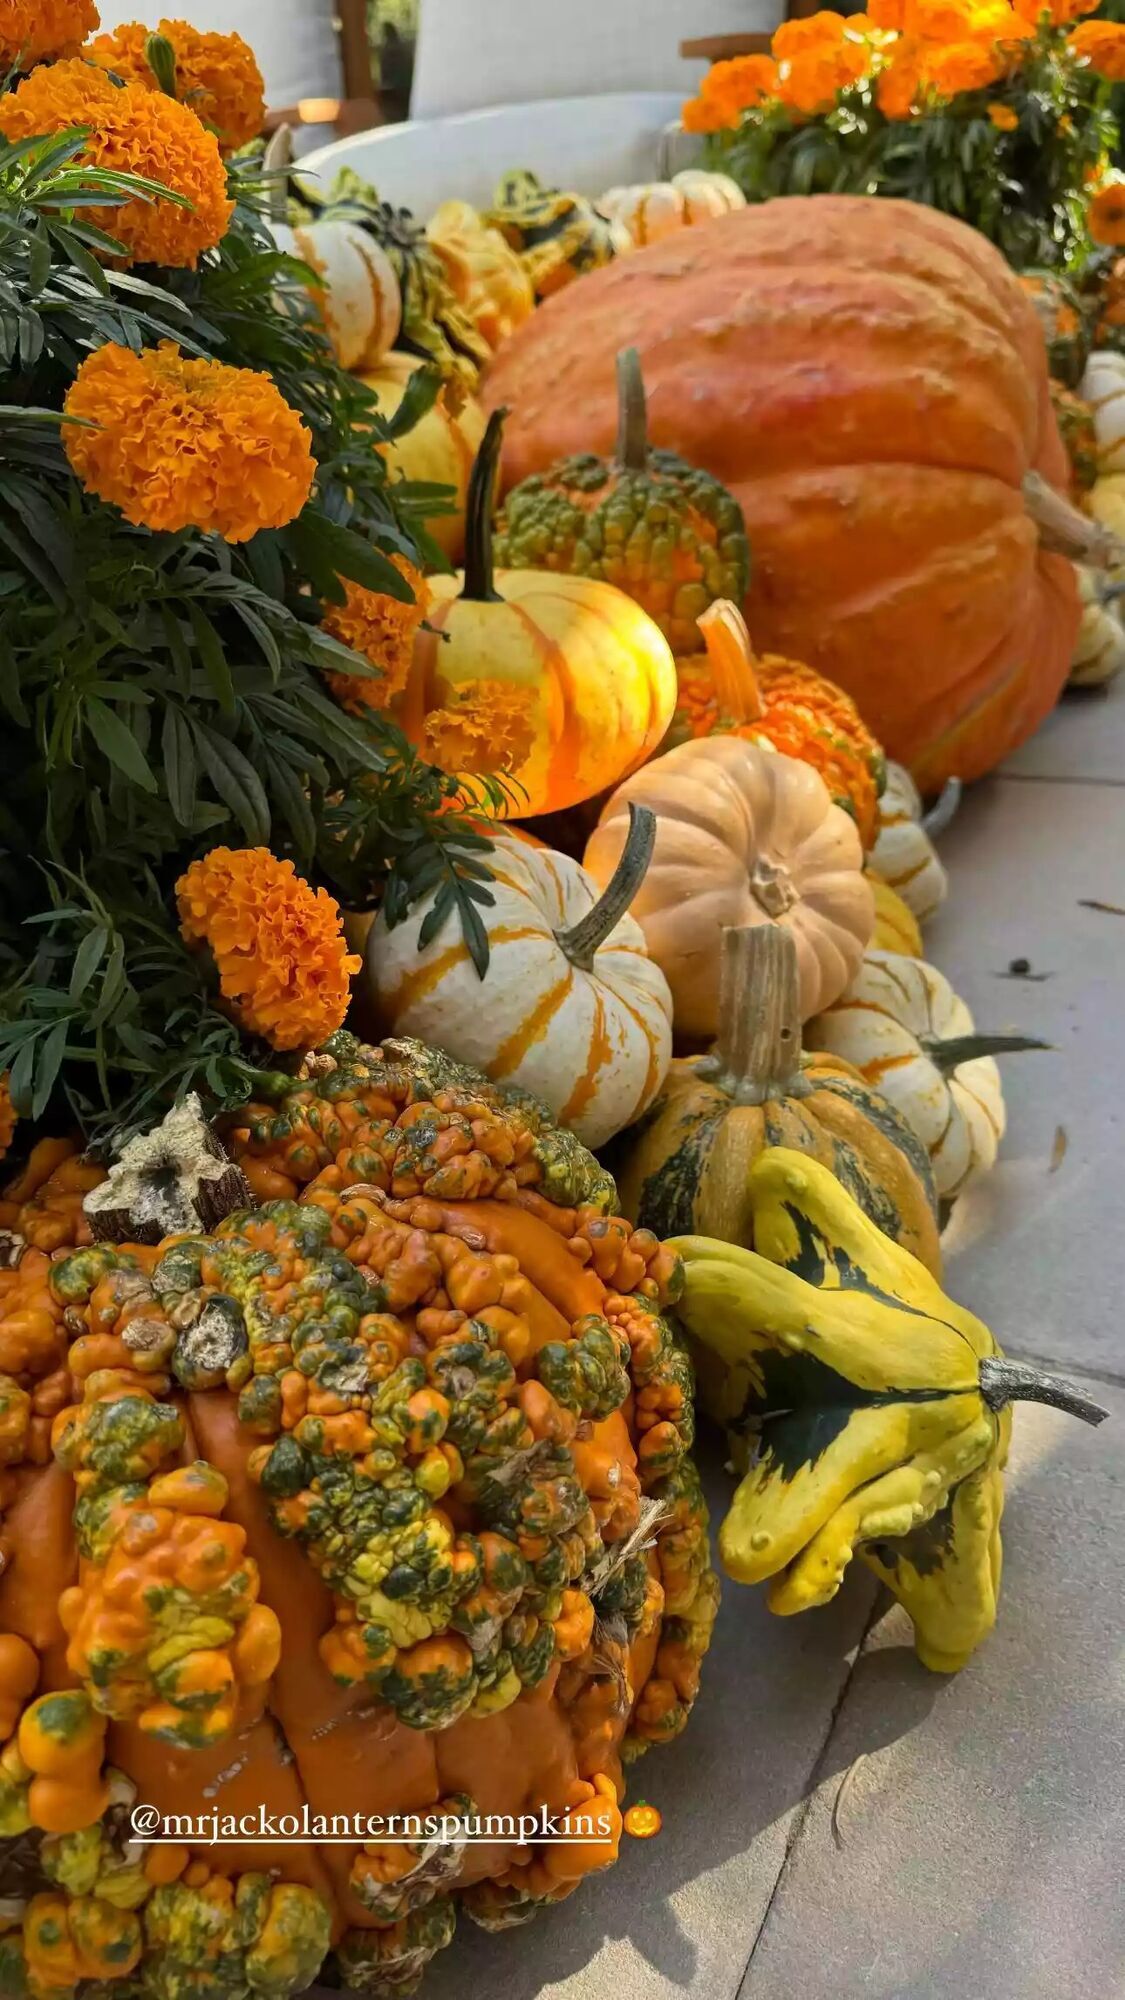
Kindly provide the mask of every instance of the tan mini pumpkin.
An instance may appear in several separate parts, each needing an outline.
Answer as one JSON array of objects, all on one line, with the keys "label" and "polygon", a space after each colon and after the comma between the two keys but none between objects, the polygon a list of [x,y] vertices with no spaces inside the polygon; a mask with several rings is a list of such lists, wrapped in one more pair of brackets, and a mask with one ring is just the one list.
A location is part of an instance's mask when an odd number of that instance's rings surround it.
[{"label": "tan mini pumpkin", "polygon": [[638,248],[698,223],[712,220],[747,205],[743,192],[729,176],[700,169],[686,169],[673,176],[671,181],[617,186],[606,191],[596,204],[600,212],[624,227]]},{"label": "tan mini pumpkin", "polygon": [[1095,572],[1080,567],[1078,574],[1083,610],[1068,685],[1074,687],[1095,687],[1105,685],[1115,677],[1125,663],[1125,633],[1120,614],[1119,584],[1107,586]]},{"label": "tan mini pumpkin", "polygon": [[872,949],[845,994],[810,1026],[809,1035],[815,1045],[852,1064],[872,1087],[881,1091],[928,1150],[938,1195],[953,1200],[973,1173],[993,1167],[1007,1119],[995,1053],[1046,1046],[1023,1036],[976,1034],[971,1011],[940,972],[926,961]]},{"label": "tan mini pumpkin", "polygon": [[733,737],[711,737],[682,744],[628,777],[612,796],[585,850],[585,864],[597,882],[607,884],[618,864],[626,839],[630,804],[648,805],[658,816],[654,860],[633,904],[651,955],[662,968],[672,989],[677,1033],[691,1040],[713,1039],[718,1029],[721,931],[726,927],[777,921],[791,929],[797,949],[802,1019],[820,1011],[839,995],[858,969],[874,925],[874,899],[862,871],[863,853],[855,822],[832,801],[821,777],[806,763]]},{"label": "tan mini pumpkin", "polygon": [[[934,914],[948,895],[948,877],[937,853],[929,826],[924,821],[923,800],[909,772],[900,765],[888,762],[884,789],[879,802],[876,840],[870,854],[870,863],[880,878],[899,895],[921,924]],[[948,824],[960,796],[960,787],[951,781],[928,824]]]},{"label": "tan mini pumpkin", "polygon": [[427,943],[419,943],[429,908],[422,904],[391,930],[381,915],[369,931],[364,976],[380,1017],[390,1031],[425,1039],[502,1083],[515,1085],[536,1095],[589,1146],[599,1146],[643,1113],[663,1083],[671,1057],[672,1000],[664,975],[648,956],[640,927],[626,912],[652,855],[653,815],[636,812],[618,869],[603,894],[576,860],[504,833],[496,837],[489,859],[495,903],[484,915],[491,956],[483,982],[473,964],[454,912]]}]

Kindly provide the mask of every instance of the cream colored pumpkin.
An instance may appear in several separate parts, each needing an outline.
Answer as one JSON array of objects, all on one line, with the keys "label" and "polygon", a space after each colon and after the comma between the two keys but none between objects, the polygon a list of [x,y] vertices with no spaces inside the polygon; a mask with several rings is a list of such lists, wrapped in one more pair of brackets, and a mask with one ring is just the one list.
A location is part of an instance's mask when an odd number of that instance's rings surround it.
[{"label": "cream colored pumpkin", "polygon": [[932,916],[948,894],[948,879],[929,833],[922,823],[923,801],[906,768],[892,762],[886,766],[886,782],[878,806],[878,831],[869,859],[874,870],[902,899],[920,923]]},{"label": "cream colored pumpkin", "polygon": [[1101,348],[1090,355],[1078,391],[1079,396],[1089,407],[1094,425],[1099,475],[1125,473],[1125,355]]},{"label": "cream colored pumpkin", "polygon": [[713,219],[747,205],[742,191],[729,176],[699,169],[685,169],[666,182],[616,186],[606,191],[596,204],[600,212],[626,229],[634,245],[641,247],[690,226]]},{"label": "cream colored pumpkin", "polygon": [[957,1195],[971,1174],[993,1166],[1006,1123],[1000,1073],[990,1051],[1044,1046],[1019,1036],[977,1036],[969,1008],[935,967],[921,960],[873,948],[847,990],[808,1030],[809,1043],[851,1063],[872,1087],[884,1094],[929,1152],[938,1194],[948,1201]]},{"label": "cream colored pumpkin", "polygon": [[874,893],[875,923],[871,944],[877,948],[919,958],[923,956],[922,938],[917,919],[904,899],[870,866],[865,873]]},{"label": "cream colored pumpkin", "polygon": [[368,932],[363,979],[384,1029],[417,1037],[480,1069],[495,1081],[516,1085],[539,1098],[590,1147],[598,1147],[642,1114],[663,1084],[671,1058],[672,1000],[665,977],[647,954],[641,926],[625,911],[651,853],[651,822],[639,815],[621,868],[605,894],[572,858],[500,833],[489,858],[495,906],[482,912],[490,947],[489,967],[482,982],[472,963],[454,912],[425,947],[419,942],[428,906],[417,905],[407,920],[389,930],[381,914]]},{"label": "cream colored pumpkin", "polygon": [[862,874],[863,852],[854,820],[832,801],[820,775],[807,764],[740,739],[716,736],[685,742],[628,777],[612,796],[585,850],[585,864],[598,883],[607,883],[617,868],[626,838],[630,805],[648,805],[658,817],[653,861],[631,908],[644,929],[649,952],[666,974],[673,995],[676,1029],[685,1038],[712,1040],[718,1030],[721,932],[723,928],[779,921],[791,930],[797,949],[802,1019],[819,1011],[839,995],[858,967],[875,923],[872,889]]},{"label": "cream colored pumpkin", "polygon": [[294,229],[277,221],[270,226],[278,248],[307,264],[321,281],[314,296],[339,365],[352,371],[374,368],[394,346],[402,324],[402,296],[397,274],[382,247],[363,228],[345,221],[316,221]]},{"label": "cream colored pumpkin", "polygon": [[1080,567],[1078,573],[1083,612],[1068,681],[1069,686],[1088,687],[1104,685],[1114,678],[1125,663],[1125,633],[1119,609],[1120,601],[1116,596],[1107,597],[1105,584],[1095,572]]}]

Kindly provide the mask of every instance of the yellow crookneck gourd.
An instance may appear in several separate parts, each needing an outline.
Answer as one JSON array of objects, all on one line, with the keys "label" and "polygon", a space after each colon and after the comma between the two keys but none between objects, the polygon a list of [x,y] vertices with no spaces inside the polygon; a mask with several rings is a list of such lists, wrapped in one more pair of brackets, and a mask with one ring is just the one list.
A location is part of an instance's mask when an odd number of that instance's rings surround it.
[{"label": "yellow crookneck gourd", "polygon": [[721,1560],[736,1582],[770,1582],[769,1608],[788,1615],[830,1600],[856,1552],[885,1581],[913,1619],[917,1656],[932,1670],[951,1673],[962,1667],[995,1623],[1001,1559],[999,1525],[1013,1400],[1041,1400],[1096,1424],[1108,1414],[1072,1386],[1031,1366],[1005,1360],[985,1325],[949,1299],[924,1266],[879,1231],[823,1165],[781,1147],[763,1154],[750,1173],[754,1252],[708,1238],[683,1236],[670,1245],[685,1261],[685,1284],[678,1310],[694,1340],[727,1368],[743,1393],[734,1432],[756,1431],[758,1448],[719,1533]]}]

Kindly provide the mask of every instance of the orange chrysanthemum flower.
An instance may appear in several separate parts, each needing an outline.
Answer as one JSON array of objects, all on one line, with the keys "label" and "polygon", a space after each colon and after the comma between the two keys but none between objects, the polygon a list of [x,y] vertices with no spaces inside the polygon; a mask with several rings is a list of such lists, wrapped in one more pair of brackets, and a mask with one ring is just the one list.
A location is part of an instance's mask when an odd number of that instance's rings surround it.
[{"label": "orange chrysanthemum flower", "polygon": [[1125,244],[1125,181],[1115,181],[1106,184],[1092,196],[1087,212],[1087,224],[1091,238],[1098,244],[1117,247]]},{"label": "orange chrysanthemum flower", "polygon": [[927,50],[924,66],[925,80],[943,98],[951,98],[961,93],[981,89],[996,81],[1003,72],[1003,61],[995,47],[968,42],[958,42],[942,48],[933,47]]},{"label": "orange chrysanthemum flower", "polygon": [[716,62],[703,80],[698,97],[683,106],[682,121],[685,130],[697,132],[714,132],[736,126],[743,111],[777,96],[777,64],[769,57],[752,55]]},{"label": "orange chrysanthemum flower", "polygon": [[0,67],[6,70],[18,61],[22,69],[28,69],[38,63],[76,54],[85,38],[100,24],[98,10],[93,0],[0,0]]},{"label": "orange chrysanthemum flower", "polygon": [[411,604],[346,581],[346,601],[343,606],[327,606],[322,628],[368,660],[380,673],[378,681],[330,672],[326,678],[334,697],[354,712],[365,706],[382,711],[405,687],[411,665],[415,635],[430,606],[431,592],[423,575],[401,555],[393,555],[390,560],[415,593]]},{"label": "orange chrysanthemum flower", "polygon": [[139,353],[111,343],[97,350],[82,363],[63,404],[67,416],[85,419],[97,428],[65,426],[64,441],[70,464],[86,490],[117,506],[132,524],[172,533],[191,526],[234,543],[247,541],[262,529],[284,527],[299,514],[309,495],[316,469],[310,433],[268,375],[211,361],[185,358],[173,342]]},{"label": "orange chrysanthemum flower", "polygon": [[[252,49],[237,33],[203,33],[183,21],[162,19],[157,32],[172,46],[176,68],[175,89],[178,100],[189,106],[204,123],[214,129],[224,152],[234,150],[260,135],[265,113],[263,78]],[[131,23],[92,41],[85,52],[92,62],[152,92],[161,88],[145,54],[150,30],[140,23]]]},{"label": "orange chrysanthemum flower", "polygon": [[1114,83],[1125,81],[1125,25],[1105,20],[1084,21],[1073,28],[1067,38],[1067,45],[1074,56]]},{"label": "orange chrysanthemum flower", "polygon": [[219,847],[191,865],[176,886],[182,934],[190,946],[211,951],[226,1006],[240,1026],[282,1051],[317,1046],[342,1025],[349,1002],[349,981],[360,968],[361,959],[347,953],[339,907],[325,889],[314,890],[296,874],[292,861],[278,859],[266,848],[235,850]]},{"label": "orange chrysanthemum flower", "polygon": [[1011,132],[1018,129],[1019,120],[1016,111],[1010,106],[997,101],[988,105],[988,115],[991,123],[998,131]]},{"label": "orange chrysanthemum flower", "polygon": [[216,139],[187,107],[133,84],[115,85],[105,73],[79,59],[39,67],[12,92],[0,98],[0,133],[12,142],[52,135],[78,125],[92,128],[79,159],[86,164],[153,179],[190,203],[189,209],[161,199],[130,201],[117,208],[83,210],[83,217],[122,242],[131,261],[194,268],[201,253],[216,246],[224,236],[234,207],[226,192],[226,174]]},{"label": "orange chrysanthemum flower", "polygon": [[903,38],[894,45],[890,60],[880,71],[876,85],[876,103],[883,116],[892,121],[901,122],[910,117],[922,85],[922,72],[919,57],[919,45],[910,39]]},{"label": "orange chrysanthemum flower", "polygon": [[17,1117],[11,1097],[9,1074],[3,1071],[0,1075],[0,1159],[5,1155],[11,1143],[17,1122]]},{"label": "orange chrysanthemum flower", "polygon": [[771,41],[772,52],[780,63],[815,53],[823,53],[837,48],[843,39],[848,22],[842,15],[830,10],[823,10],[814,15],[785,21],[774,31]]}]

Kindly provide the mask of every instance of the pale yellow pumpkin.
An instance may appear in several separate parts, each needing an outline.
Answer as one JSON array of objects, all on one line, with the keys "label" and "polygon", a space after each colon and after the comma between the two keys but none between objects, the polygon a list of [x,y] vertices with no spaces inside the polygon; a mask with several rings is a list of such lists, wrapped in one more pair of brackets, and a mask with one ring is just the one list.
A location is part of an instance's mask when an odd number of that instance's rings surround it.
[{"label": "pale yellow pumpkin", "polygon": [[1077,573],[1084,608],[1067,685],[1078,687],[1094,687],[1104,685],[1114,678],[1125,663],[1125,632],[1120,615],[1120,599],[1116,594],[1120,586],[1107,586],[1095,572],[1081,567]]},{"label": "pale yellow pumpkin", "polygon": [[299,259],[315,272],[319,282],[314,295],[325,330],[340,366],[353,372],[376,367],[393,348],[402,325],[402,298],[398,277],[384,249],[366,230],[345,220],[313,221],[294,229],[279,221],[271,225],[277,248]]},{"label": "pale yellow pumpkin", "polygon": [[914,957],[923,957],[923,947],[921,933],[917,919],[907,903],[874,869],[868,868],[867,878],[873,890],[875,905],[875,925],[872,937],[873,947]]},{"label": "pale yellow pumpkin", "polygon": [[871,1087],[881,1092],[928,1150],[938,1195],[951,1201],[972,1175],[993,1166],[1007,1118],[995,1052],[1046,1046],[1021,1035],[977,1035],[970,1010],[939,971],[926,961],[872,948],[845,993],[815,1020],[808,1033],[814,1045],[854,1065]]},{"label": "pale yellow pumpkin", "polygon": [[[884,789],[879,801],[877,835],[869,858],[876,873],[899,895],[920,923],[931,917],[948,895],[948,878],[923,819],[923,803],[914,781],[903,766],[888,762]],[[941,814],[946,823],[960,790],[949,787],[944,797],[949,802]]]},{"label": "pale yellow pumpkin", "polygon": [[796,945],[802,1019],[818,1012],[840,994],[858,968],[874,925],[873,891],[863,874],[862,845],[854,820],[833,802],[820,775],[804,762],[733,737],[718,736],[686,742],[631,775],[614,793],[587,845],[584,863],[600,884],[610,881],[626,840],[630,805],[648,805],[657,815],[654,859],[632,907],[644,931],[650,953],[664,971],[673,992],[676,1031],[684,1038],[712,1040],[718,1031],[722,929],[778,921],[791,930]]},{"label": "pale yellow pumpkin", "polygon": [[419,942],[429,905],[417,904],[407,920],[391,929],[380,914],[368,933],[363,981],[386,1030],[419,1038],[484,1071],[492,1080],[518,1086],[539,1098],[590,1147],[599,1146],[640,1116],[661,1088],[670,1064],[672,1001],[665,977],[648,956],[641,927],[625,911],[652,854],[652,815],[637,815],[620,868],[604,894],[576,860],[505,833],[496,836],[489,859],[495,905],[481,913],[491,949],[483,981],[472,963],[457,914],[452,912],[430,942]]},{"label": "pale yellow pumpkin", "polygon": [[[404,436],[380,448],[392,472],[409,480],[446,485],[453,489],[454,511],[426,518],[427,530],[449,561],[458,561],[464,549],[466,497],[474,459],[484,434],[485,419],[478,403],[466,394],[455,411],[448,403],[449,388],[443,388],[432,408]],[[391,419],[402,402],[410,376],[424,364],[419,358],[395,351],[386,355],[376,370],[364,372],[362,380],[378,394],[381,414]]]},{"label": "pale yellow pumpkin", "polygon": [[665,182],[616,186],[606,191],[596,204],[601,213],[625,228],[636,248],[647,245],[686,227],[720,217],[746,205],[744,193],[728,175],[698,169],[685,169]]},{"label": "pale yellow pumpkin", "polygon": [[535,309],[535,293],[521,259],[498,229],[488,226],[469,202],[452,200],[441,205],[427,224],[426,234],[442,258],[453,291],[493,353]]}]

